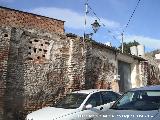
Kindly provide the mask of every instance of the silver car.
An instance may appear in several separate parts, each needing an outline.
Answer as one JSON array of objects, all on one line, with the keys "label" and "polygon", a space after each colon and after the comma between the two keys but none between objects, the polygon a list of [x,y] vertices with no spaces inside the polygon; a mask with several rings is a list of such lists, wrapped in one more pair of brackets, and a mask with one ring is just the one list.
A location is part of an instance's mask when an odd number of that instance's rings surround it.
[{"label": "silver car", "polygon": [[160,120],[160,85],[156,85],[154,86],[149,86],[138,88],[132,89],[122,95],[122,97],[115,102],[111,107],[110,109],[104,112],[95,118],[95,120],[133,120]]},{"label": "silver car", "polygon": [[51,107],[46,107],[33,112],[27,115],[26,120],[93,120],[93,116],[97,116],[104,111],[106,111],[112,104],[116,99],[120,97],[120,94],[114,92],[110,90],[100,89],[91,89],[89,90],[82,90],[70,93],[71,94],[68,94],[62,99],[53,106]]}]

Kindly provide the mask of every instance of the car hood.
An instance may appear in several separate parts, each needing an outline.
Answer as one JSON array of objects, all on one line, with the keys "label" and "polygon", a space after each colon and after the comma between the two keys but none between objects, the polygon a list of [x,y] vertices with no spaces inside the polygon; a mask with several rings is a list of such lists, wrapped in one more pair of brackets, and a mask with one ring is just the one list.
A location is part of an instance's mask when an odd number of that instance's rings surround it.
[{"label": "car hood", "polygon": [[150,120],[152,119],[159,113],[158,110],[146,111],[130,110],[116,110],[110,109],[100,115],[100,117],[101,119],[98,120],[101,120],[102,119],[103,120],[107,120],[105,119],[110,120]]},{"label": "car hood", "polygon": [[54,120],[56,118],[60,118],[70,114],[76,113],[75,112],[79,110],[77,109],[66,109],[60,108],[50,107],[46,107],[41,109],[40,109],[31,113],[27,115],[27,120],[33,120],[31,119],[36,120]]}]

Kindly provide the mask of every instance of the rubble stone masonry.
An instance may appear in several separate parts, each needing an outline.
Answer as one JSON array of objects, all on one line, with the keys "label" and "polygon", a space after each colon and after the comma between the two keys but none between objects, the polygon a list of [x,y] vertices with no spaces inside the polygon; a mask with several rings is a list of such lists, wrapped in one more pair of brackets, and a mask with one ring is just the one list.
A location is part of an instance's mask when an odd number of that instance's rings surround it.
[{"label": "rubble stone masonry", "polygon": [[111,84],[114,79],[114,75],[116,75],[117,71],[117,65],[116,52],[115,54],[114,50],[106,49],[109,47],[102,45],[101,45],[93,41],[91,41],[85,46],[87,46],[86,59],[86,69],[85,76],[86,82],[85,84],[88,89],[92,88],[107,89],[111,89]]},{"label": "rubble stone masonry", "polygon": [[[84,79],[83,72],[84,74],[84,58],[82,52],[82,47],[79,41],[79,38],[69,37],[64,35],[60,35],[55,33],[48,33],[41,31],[33,30],[28,30],[16,28],[5,28],[1,27],[1,36],[4,36],[5,33],[9,36],[6,38],[2,37],[1,42],[1,49],[0,53],[1,57],[1,64],[0,89],[1,97],[0,106],[0,120],[4,116],[3,120],[15,120],[22,119],[24,114],[36,110],[45,106],[52,105],[59,99],[68,92],[81,89],[81,80]],[[35,46],[35,41],[37,43]]]},{"label": "rubble stone masonry", "polygon": [[7,27],[5,28],[1,28],[0,31],[0,120],[3,120],[2,117],[4,114],[4,110],[5,100],[4,96],[5,96],[6,83],[7,67],[8,60],[9,46],[10,37],[11,29]]},{"label": "rubble stone masonry", "polygon": [[[54,19],[36,15],[15,10],[2,7],[0,7],[0,70],[0,120],[17,120],[21,119],[26,111],[32,111],[39,108],[43,106],[52,105],[56,99],[67,91],[66,83],[69,81],[68,77],[73,75],[73,81],[75,78],[79,78],[82,76],[75,76],[78,75],[82,75],[79,73],[74,73],[72,65],[76,65],[73,60],[69,67],[68,65],[68,60],[71,55],[69,52],[70,42],[70,38],[67,38],[64,34],[64,21]],[[69,68],[72,73],[68,72],[68,68]],[[77,53],[71,52],[75,55]],[[78,70],[82,72],[80,68]]]}]

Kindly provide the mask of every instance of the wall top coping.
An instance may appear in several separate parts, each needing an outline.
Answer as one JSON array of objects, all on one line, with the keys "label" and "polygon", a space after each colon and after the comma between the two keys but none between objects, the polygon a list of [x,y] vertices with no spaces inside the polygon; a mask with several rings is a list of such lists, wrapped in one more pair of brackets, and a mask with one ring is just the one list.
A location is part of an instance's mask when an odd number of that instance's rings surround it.
[{"label": "wall top coping", "polygon": [[116,53],[117,54],[125,55],[126,56],[131,57],[140,61],[145,61],[147,60],[141,57],[136,56],[131,54],[125,53],[123,53],[115,47],[111,47],[106,45],[102,43],[97,42],[97,41],[89,39],[91,40],[89,40],[87,39],[86,41],[93,43],[95,45],[97,45],[103,48],[104,48],[108,49]]}]

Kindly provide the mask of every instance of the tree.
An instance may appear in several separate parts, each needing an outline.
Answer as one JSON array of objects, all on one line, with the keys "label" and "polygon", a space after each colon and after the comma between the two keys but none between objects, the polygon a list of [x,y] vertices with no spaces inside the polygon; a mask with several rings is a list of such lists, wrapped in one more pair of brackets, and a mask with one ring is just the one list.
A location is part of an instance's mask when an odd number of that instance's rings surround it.
[{"label": "tree", "polygon": [[[123,44],[124,48],[124,53],[131,53],[130,50],[131,45],[132,46],[136,46],[140,44],[138,42],[134,40],[133,42],[127,42],[129,43],[124,42]],[[122,46],[121,44],[118,48],[121,50]]]}]

